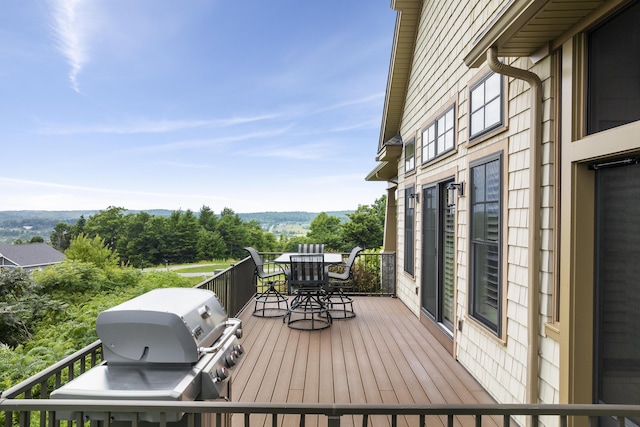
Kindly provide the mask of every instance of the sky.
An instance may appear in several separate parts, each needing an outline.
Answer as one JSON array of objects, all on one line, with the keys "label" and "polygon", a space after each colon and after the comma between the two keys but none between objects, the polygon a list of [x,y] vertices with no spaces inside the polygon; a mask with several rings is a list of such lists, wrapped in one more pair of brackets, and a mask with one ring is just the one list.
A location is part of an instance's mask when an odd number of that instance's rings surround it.
[{"label": "sky", "polygon": [[386,183],[364,181],[375,165],[396,15],[386,0],[5,0],[0,19],[0,210],[102,210],[112,206],[135,210],[167,209],[199,211],[204,205],[219,213],[225,207],[239,213],[274,211],[324,212],[356,209],[359,205],[369,205],[386,193]]}]

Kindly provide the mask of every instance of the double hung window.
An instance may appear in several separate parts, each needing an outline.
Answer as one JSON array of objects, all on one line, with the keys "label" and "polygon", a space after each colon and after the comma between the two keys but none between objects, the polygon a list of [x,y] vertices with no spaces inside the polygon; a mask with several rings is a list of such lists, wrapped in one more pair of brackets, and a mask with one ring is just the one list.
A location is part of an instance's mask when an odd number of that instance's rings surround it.
[{"label": "double hung window", "polygon": [[502,97],[503,87],[501,75],[492,72],[470,88],[470,104],[471,108],[470,117],[470,139],[474,139],[502,126],[503,124],[503,106]]},{"label": "double hung window", "polygon": [[498,336],[500,336],[502,311],[501,258],[501,207],[502,203],[501,190],[501,156],[496,156],[471,165],[470,172],[471,201],[470,212],[471,237],[470,246],[471,283],[469,304],[470,316],[481,323]]},{"label": "double hung window", "polygon": [[412,172],[415,168],[415,138],[406,143],[404,148],[405,164],[405,173]]},{"label": "double hung window", "polygon": [[455,145],[455,109],[453,105],[427,126],[422,132],[422,163],[427,162],[445,153],[454,149]]}]

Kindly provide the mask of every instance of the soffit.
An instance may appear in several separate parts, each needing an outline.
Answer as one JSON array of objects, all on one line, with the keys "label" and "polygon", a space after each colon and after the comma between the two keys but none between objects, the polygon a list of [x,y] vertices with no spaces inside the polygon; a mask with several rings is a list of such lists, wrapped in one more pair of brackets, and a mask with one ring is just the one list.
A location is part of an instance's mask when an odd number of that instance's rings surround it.
[{"label": "soffit", "polygon": [[397,161],[402,154],[403,144],[402,137],[398,134],[393,137],[384,143],[382,147],[379,149],[378,154],[376,158],[377,161]]},{"label": "soffit", "polygon": [[379,151],[375,161],[380,162],[366,177],[365,180],[370,181],[390,181],[396,178],[398,173],[398,161],[402,153],[403,147],[403,142],[401,136],[397,134],[384,143],[382,147]]},{"label": "soffit", "polygon": [[385,161],[379,163],[365,178],[366,181],[393,181],[397,176],[397,161]]},{"label": "soffit", "polygon": [[396,23],[387,84],[378,150],[382,150],[385,143],[399,133],[412,62],[420,12],[422,5],[422,0],[393,0],[391,6],[397,13]]},{"label": "soffit", "polygon": [[498,47],[498,57],[529,57],[542,50],[550,52],[558,47],[576,33],[584,29],[581,23],[589,21],[588,17],[595,15],[600,17],[623,2],[618,0],[513,0],[507,4],[494,20],[474,42],[471,50],[464,58],[465,64],[472,68],[480,66],[486,60],[486,51],[492,47]]}]

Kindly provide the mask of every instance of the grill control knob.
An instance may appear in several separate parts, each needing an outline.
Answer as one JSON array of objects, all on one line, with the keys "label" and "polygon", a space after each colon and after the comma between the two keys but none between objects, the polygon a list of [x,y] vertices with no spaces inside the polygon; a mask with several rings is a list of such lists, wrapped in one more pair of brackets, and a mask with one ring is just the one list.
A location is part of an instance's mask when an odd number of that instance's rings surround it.
[{"label": "grill control knob", "polygon": [[211,310],[209,306],[205,305],[203,306],[198,308],[198,314],[202,317],[200,318],[206,319],[210,317],[211,317]]},{"label": "grill control knob", "polygon": [[223,366],[221,366],[216,369],[215,374],[214,382],[219,382],[223,381],[227,379],[229,374],[227,368]]},{"label": "grill control knob", "polygon": [[235,362],[236,356],[232,351],[229,355],[225,356],[225,365],[229,368],[230,368],[236,365],[236,360]]},{"label": "grill control knob", "polygon": [[243,355],[244,353],[244,349],[242,345],[240,344],[236,344],[233,348],[235,352],[239,355]]}]

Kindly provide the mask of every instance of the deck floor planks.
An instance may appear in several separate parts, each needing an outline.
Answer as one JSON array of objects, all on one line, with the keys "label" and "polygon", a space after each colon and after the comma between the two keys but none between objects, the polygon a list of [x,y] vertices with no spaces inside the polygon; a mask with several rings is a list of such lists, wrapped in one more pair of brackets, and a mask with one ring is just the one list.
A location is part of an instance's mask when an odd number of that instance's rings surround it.
[{"label": "deck floor planks", "polygon": [[[435,372],[428,359],[421,359],[415,351],[417,344],[412,336],[408,334],[406,328],[402,328],[398,326],[400,316],[397,305],[392,312],[386,312],[382,313],[384,323],[388,328],[393,341],[398,348],[402,349],[401,355],[409,367],[409,372],[402,371],[404,375],[413,374],[412,381],[415,379],[425,393],[428,399],[426,403],[446,403],[446,400],[436,385],[432,376]],[[434,348],[434,351],[438,350]]]},{"label": "deck floor planks", "polygon": [[342,322],[335,322],[330,329],[331,349],[331,353],[325,355],[325,360],[328,360],[332,367],[332,377],[334,398],[334,402],[349,402],[349,388],[347,380],[347,375],[345,363],[344,352],[342,344],[342,329],[349,327]]},{"label": "deck floor planks", "polygon": [[372,311],[371,317],[367,320],[371,328],[378,332],[372,334],[372,338],[381,354],[387,374],[391,380],[392,386],[400,403],[419,403],[428,401],[426,395],[413,375],[408,375],[410,367],[408,363],[402,354],[404,349],[398,348],[394,345],[392,334],[387,325],[388,319],[382,317],[379,311]]},{"label": "deck floor planks", "polygon": [[[384,368],[393,386],[393,395],[396,399],[395,402],[391,400],[392,398],[391,394],[382,392],[384,396],[388,396],[384,403],[402,403],[407,404],[428,402],[428,398],[424,392],[421,385],[413,374],[410,365],[405,358],[402,349],[397,347],[394,340],[393,333],[389,328],[391,324],[388,316],[383,316],[374,304],[366,313],[365,321],[372,332],[371,337],[381,357],[385,358]],[[417,417],[398,417],[398,425],[408,426],[409,425],[416,425]],[[369,298],[362,303],[370,301]],[[406,384],[411,384],[410,389]]]},{"label": "deck floor planks", "polygon": [[[334,321],[331,327],[322,331],[299,331],[288,328],[281,318],[259,318],[251,315],[251,308],[242,314],[244,336],[241,340],[246,352],[239,366],[233,373],[232,400],[244,402],[379,403],[489,403],[494,401],[468,373],[437,341],[400,300],[386,297],[356,297],[354,305],[357,315],[354,319]],[[279,418],[279,426],[299,425],[299,416],[287,416]],[[251,415],[251,425],[271,425],[270,417]],[[389,417],[371,417],[370,426],[389,426]],[[307,425],[326,426],[326,418],[306,416]],[[344,417],[342,425],[359,425],[362,417]],[[471,416],[456,420],[456,424],[464,427],[474,425]],[[242,425],[242,417],[233,416],[233,426]],[[398,425],[407,425],[407,420],[399,416]],[[483,419],[483,425],[493,425],[492,421]],[[430,419],[430,425],[440,424],[434,419]]]}]

